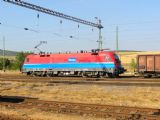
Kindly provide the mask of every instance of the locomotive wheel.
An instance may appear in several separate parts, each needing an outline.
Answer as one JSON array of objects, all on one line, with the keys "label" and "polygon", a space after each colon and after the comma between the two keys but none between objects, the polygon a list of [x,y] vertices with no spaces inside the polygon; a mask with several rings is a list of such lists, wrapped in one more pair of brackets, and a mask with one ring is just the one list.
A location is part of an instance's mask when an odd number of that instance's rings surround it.
[{"label": "locomotive wheel", "polygon": [[118,78],[119,76],[119,74],[116,74],[108,73],[108,77],[111,78]]},{"label": "locomotive wheel", "polygon": [[108,73],[107,76],[107,77],[112,78],[114,77],[112,73]]},{"label": "locomotive wheel", "polygon": [[85,72],[82,72],[81,75],[83,78],[86,78],[87,76],[86,77]]},{"label": "locomotive wheel", "polygon": [[97,78],[104,78],[106,76],[102,75],[97,75]]},{"label": "locomotive wheel", "polygon": [[32,74],[29,72],[27,72],[26,75],[29,76]]},{"label": "locomotive wheel", "polygon": [[148,74],[143,76],[145,77],[143,78],[151,78],[153,76]]}]

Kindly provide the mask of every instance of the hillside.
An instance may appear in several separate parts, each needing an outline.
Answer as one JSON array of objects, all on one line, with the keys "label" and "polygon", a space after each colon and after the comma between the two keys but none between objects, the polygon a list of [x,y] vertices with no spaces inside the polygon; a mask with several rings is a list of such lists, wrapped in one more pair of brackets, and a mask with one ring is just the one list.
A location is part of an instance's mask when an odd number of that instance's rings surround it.
[{"label": "hillside", "polygon": [[[5,56],[16,56],[16,55],[18,52],[13,51],[5,50]],[[4,50],[0,49],[0,56],[3,56],[3,51]]]}]

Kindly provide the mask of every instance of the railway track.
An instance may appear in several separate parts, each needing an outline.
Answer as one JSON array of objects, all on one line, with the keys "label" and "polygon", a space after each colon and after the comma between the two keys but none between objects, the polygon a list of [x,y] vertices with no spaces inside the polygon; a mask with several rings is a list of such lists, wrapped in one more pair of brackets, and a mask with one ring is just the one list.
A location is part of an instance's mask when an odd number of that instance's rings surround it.
[{"label": "railway track", "polygon": [[135,78],[119,78],[114,79],[116,78],[111,79],[107,78],[89,78],[73,77],[41,77],[36,77],[20,76],[0,76],[0,81],[4,81],[17,82],[29,82],[33,83],[37,82],[48,83],[51,85],[52,84],[84,84],[89,84],[102,85],[106,85],[123,86],[146,86],[159,87],[160,85],[160,79],[158,78],[151,79]]},{"label": "railway track", "polygon": [[19,109],[21,109],[25,108],[30,109],[35,108],[40,110],[45,111],[60,113],[68,114],[87,115],[95,117],[106,118],[114,118],[117,120],[160,120],[160,109],[142,108],[133,107],[115,106],[104,105],[94,104],[90,104],[74,103],[66,102],[48,101],[44,101],[36,99],[19,97],[13,97],[1,96],[0,99],[0,106],[4,106],[8,108]]},{"label": "railway track", "polygon": [[93,78],[89,77],[84,78],[82,77],[72,77],[74,76],[68,77],[70,76],[66,77],[35,77],[23,75],[22,74],[20,75],[21,74],[17,75],[10,75],[0,74],[0,78],[7,78],[9,79],[14,78],[19,79],[17,78],[22,79],[31,79],[46,80],[58,79],[63,80],[79,80],[94,81],[99,81],[114,80],[122,80],[120,81],[124,80],[129,81],[127,80],[134,81],[132,80],[137,81],[135,80],[140,81],[151,81],[155,82],[159,80],[160,82],[160,78],[156,77],[158,78],[146,78],[135,76],[121,76],[118,78],[101,78],[91,77]]}]

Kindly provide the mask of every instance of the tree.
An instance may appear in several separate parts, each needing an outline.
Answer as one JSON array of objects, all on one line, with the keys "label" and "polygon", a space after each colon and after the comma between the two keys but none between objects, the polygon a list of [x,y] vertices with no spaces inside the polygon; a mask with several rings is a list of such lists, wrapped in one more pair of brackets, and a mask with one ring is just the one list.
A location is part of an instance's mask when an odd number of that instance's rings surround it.
[{"label": "tree", "polygon": [[136,67],[137,67],[137,65],[134,59],[132,59],[130,65],[131,70],[135,71]]},{"label": "tree", "polygon": [[10,60],[8,58],[2,59],[4,58],[0,58],[0,70],[4,69],[3,68],[3,64],[5,67],[5,69],[9,69],[10,64]]},{"label": "tree", "polygon": [[15,61],[13,61],[12,65],[12,69],[17,70],[15,69],[19,70],[17,69],[21,70],[23,64],[25,60],[25,58],[28,54],[32,54],[28,52],[25,52],[27,53],[21,52],[17,54],[16,57]]}]

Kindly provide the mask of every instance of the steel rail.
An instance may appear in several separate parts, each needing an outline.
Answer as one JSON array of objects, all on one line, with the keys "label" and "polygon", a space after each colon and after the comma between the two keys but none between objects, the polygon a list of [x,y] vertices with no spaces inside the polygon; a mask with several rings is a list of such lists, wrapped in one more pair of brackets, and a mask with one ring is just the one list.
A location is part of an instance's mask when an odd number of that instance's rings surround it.
[{"label": "steel rail", "polygon": [[[92,104],[76,103],[66,102],[50,101],[46,101],[35,99],[24,98],[24,100],[16,103],[17,96],[16,98],[6,97],[0,97],[2,102],[0,102],[1,107],[2,106],[5,106],[11,108],[26,108],[30,109],[31,108],[35,108],[39,109],[43,111],[58,112],[58,113],[77,114],[81,115],[85,114],[90,115],[97,117],[106,118],[110,118],[108,117],[119,119],[138,119],[155,120],[159,120],[160,118],[160,109],[144,108],[133,107],[117,106],[106,105]],[[15,102],[8,102],[7,100],[12,101],[9,99],[14,99],[15,101]],[[2,99],[6,99],[6,101],[4,100]],[[22,99],[21,97],[20,99]]]},{"label": "steel rail", "polygon": [[34,77],[36,78],[30,77],[32,78],[28,77],[27,78],[23,77],[25,78],[17,77],[19,78],[15,77],[2,77],[1,76],[0,81],[4,82],[2,81],[15,82],[19,82],[36,83],[44,83],[48,84],[52,86],[53,83],[53,85],[56,84],[76,84],[93,85],[103,85],[107,86],[105,85],[112,86],[132,86],[149,87],[159,87],[160,85],[160,81],[158,80],[140,80],[134,79],[136,80],[124,79],[125,80],[121,79],[119,80],[117,79],[111,79],[107,80],[106,78],[106,80],[100,79],[97,81],[97,79],[91,79],[93,78],[88,79],[87,77],[87,79],[83,78],[85,79],[79,78],[75,79],[74,77],[72,78],[56,78],[58,77],[52,78],[40,78]]},{"label": "steel rail", "polygon": [[17,79],[22,80],[77,80],[92,81],[121,81],[128,82],[126,81],[131,82],[160,82],[160,78],[145,78],[130,76],[132,77],[125,76],[118,78],[98,78],[94,77],[90,78],[92,77],[87,78],[86,76],[86,78],[78,77],[36,77],[21,75],[5,75],[1,74],[3,75],[0,74],[0,79],[15,79],[19,80]]}]

